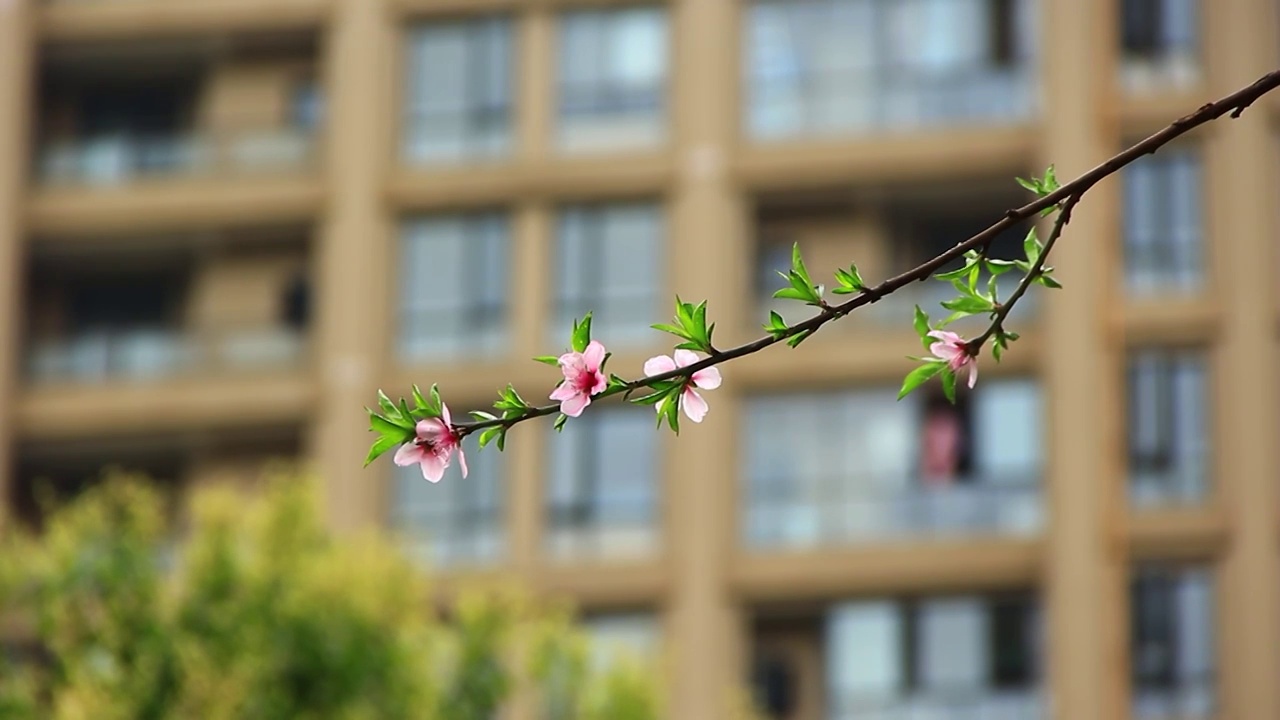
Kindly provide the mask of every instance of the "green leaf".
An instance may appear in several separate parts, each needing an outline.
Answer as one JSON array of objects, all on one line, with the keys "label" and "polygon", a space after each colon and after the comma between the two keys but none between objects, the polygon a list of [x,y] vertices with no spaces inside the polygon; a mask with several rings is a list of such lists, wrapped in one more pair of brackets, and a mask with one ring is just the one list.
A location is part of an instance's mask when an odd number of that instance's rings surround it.
[{"label": "green leaf", "polygon": [[944,301],[940,303],[942,307],[948,310],[973,314],[992,311],[993,307],[989,301],[976,297],[961,297],[950,300]]},{"label": "green leaf", "polygon": [[418,385],[414,384],[412,387],[412,395],[418,409],[422,409],[429,408],[428,402],[424,397]]},{"label": "green leaf", "polygon": [[553,426],[556,432],[562,432],[563,429],[569,418],[568,416],[562,413],[556,419],[553,424]]},{"label": "green leaf", "polygon": [[776,299],[785,299],[796,300],[804,302],[812,302],[812,293],[803,291],[792,287],[777,290],[773,296]]},{"label": "green leaf", "polygon": [[805,266],[798,242],[793,243],[792,262],[792,270],[796,275],[808,285],[812,287],[812,282]]},{"label": "green leaf", "polygon": [[786,344],[792,348],[795,348],[806,339],[813,334],[814,330],[805,330],[788,339]]},{"label": "green leaf", "polygon": [[470,415],[478,421],[491,421],[499,419],[496,416],[490,413],[482,411],[470,411]]},{"label": "green leaf", "polygon": [[574,322],[571,340],[571,346],[574,351],[580,353],[584,352],[591,340],[592,312],[587,312],[582,319],[580,323],[576,321]]},{"label": "green leaf", "polygon": [[378,390],[378,398],[379,406],[388,420],[394,422],[400,418],[400,412],[394,402],[381,390]]},{"label": "green leaf", "polygon": [[1036,282],[1050,289],[1062,289],[1062,285],[1052,277],[1046,274],[1042,274],[1036,278]]},{"label": "green leaf", "polygon": [[442,413],[443,402],[442,400],[436,384],[432,384],[429,392],[430,402],[430,409],[437,417]]},{"label": "green leaf", "polygon": [[932,344],[932,340],[927,336],[931,330],[927,313],[921,309],[917,304],[914,309],[914,327],[923,345],[927,349]]},{"label": "green leaf", "polygon": [[1039,184],[1017,176],[1016,180],[1019,185],[1031,192],[1038,194],[1040,194],[1040,188]]},{"label": "green leaf", "polygon": [[533,358],[534,361],[548,365],[554,366],[558,366],[560,360],[555,356],[539,356]]},{"label": "green leaf", "polygon": [[1027,263],[1032,266],[1038,260],[1041,250],[1041,246],[1037,236],[1036,228],[1032,227],[1028,232],[1024,239],[1023,245]]},{"label": "green leaf", "polygon": [[937,279],[948,281],[953,281],[962,278],[969,271],[970,263],[967,263],[963,266],[955,270],[942,273],[938,273],[933,276]]},{"label": "green leaf", "polygon": [[993,339],[992,348],[992,355],[995,361],[999,364],[1004,348],[1004,343],[1000,341],[998,337]]},{"label": "green leaf", "polygon": [[401,437],[407,437],[412,435],[414,425],[402,425],[391,421],[367,409],[370,415],[370,430],[384,436]]},{"label": "green leaf", "polygon": [[959,319],[971,316],[973,313],[957,311],[953,313],[938,323],[937,328],[943,328]]},{"label": "green leaf", "polygon": [[943,363],[937,362],[930,362],[918,367],[908,374],[905,379],[898,395],[898,400],[901,400],[918,387],[923,384],[943,370],[947,366]]},{"label": "green leaf", "polygon": [[403,443],[395,438],[390,436],[383,436],[374,442],[364,462],[363,467],[366,467],[379,457],[387,452]]},{"label": "green leaf", "polygon": [[987,270],[990,274],[998,276],[1010,271],[1015,267],[1015,263],[1012,261],[996,259],[990,259],[985,261]]},{"label": "green leaf", "polygon": [[1050,164],[1046,170],[1041,186],[1046,195],[1059,189],[1060,185],[1056,175],[1056,170],[1054,165]]},{"label": "green leaf", "polygon": [[975,263],[970,266],[968,274],[967,281],[968,287],[971,292],[975,291],[980,278],[980,269],[979,264]]},{"label": "green leaf", "polygon": [[478,438],[478,444],[480,448],[484,448],[496,437],[500,437],[505,434],[506,429],[501,426],[495,426],[486,429],[481,432]]},{"label": "green leaf", "polygon": [[944,395],[953,406],[956,402],[956,374],[948,368],[942,374],[942,384]]},{"label": "green leaf", "polygon": [[615,374],[609,374],[608,383],[606,390],[607,389],[628,385],[627,381],[623,378]]},{"label": "green leaf", "polygon": [[668,333],[684,339],[692,339],[688,333],[681,328],[669,324],[661,323],[651,324],[650,327],[661,332]]}]

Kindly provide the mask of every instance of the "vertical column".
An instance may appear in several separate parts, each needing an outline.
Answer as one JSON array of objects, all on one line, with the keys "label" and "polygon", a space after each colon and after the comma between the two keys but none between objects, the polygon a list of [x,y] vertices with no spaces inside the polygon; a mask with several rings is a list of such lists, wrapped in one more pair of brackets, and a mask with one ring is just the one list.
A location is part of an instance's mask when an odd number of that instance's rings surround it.
[{"label": "vertical column", "polygon": [[[1119,359],[1105,329],[1108,300],[1116,295],[1117,274],[1108,271],[1117,256],[1118,181],[1113,178],[1092,189],[1073,214],[1073,219],[1052,259],[1066,290],[1046,295],[1044,375],[1049,399],[1047,503],[1051,519],[1045,569],[1045,597],[1048,613],[1048,687],[1052,719],[1084,718],[1115,719],[1127,717],[1124,698],[1128,670],[1124,648],[1125,570],[1115,523],[1122,501]],[[1040,7],[1044,137],[1037,172],[1053,162],[1064,181],[1077,175],[1114,153],[1120,140],[1108,124],[1115,67],[1115,22],[1119,16],[1113,0],[1045,0]]]},{"label": "vertical column", "polygon": [[327,38],[325,63],[329,101],[326,162],[327,203],[317,247],[319,261],[317,359],[321,372],[317,448],[333,529],[344,532],[376,522],[379,482],[386,465],[360,469],[371,438],[362,408],[372,404],[389,343],[389,303],[397,279],[389,275],[389,252],[395,236],[382,193],[392,149],[389,140],[392,97],[394,22],[383,0],[337,0]]},{"label": "vertical column", "polygon": [[527,12],[519,21],[518,46],[515,51],[521,62],[516,93],[518,100],[518,124],[519,158],[535,161],[546,159],[550,148],[555,99],[555,18],[551,9],[540,4]]},{"label": "vertical column", "polygon": [[[667,255],[672,275],[672,288],[688,301],[708,300],[708,317],[715,320],[725,345],[747,321],[742,317],[743,279],[749,276],[747,244],[740,199],[727,172],[728,158],[736,144],[737,32],[738,0],[704,0],[673,4],[671,19],[674,51],[672,133],[679,170],[673,198]],[[665,489],[672,593],[667,621],[673,654],[670,717],[686,720],[725,717],[732,693],[746,676],[739,671],[741,626],[729,589],[727,572],[735,540],[733,490],[739,407],[731,366],[724,368],[725,385],[709,395],[711,410],[703,424],[683,423],[681,436],[670,440]]]},{"label": "vertical column", "polygon": [[9,0],[0,2],[0,526],[6,521],[15,460],[13,449],[12,422],[17,395],[20,339],[20,315],[24,254],[24,184],[27,175],[30,129],[29,125],[34,106],[32,88],[34,39],[33,4],[30,0]]},{"label": "vertical column", "polygon": [[[551,352],[546,342],[547,313],[550,284],[548,276],[552,256],[551,220],[547,206],[535,203],[520,208],[515,227],[516,244],[512,263],[514,286],[512,303],[513,335],[516,363]],[[532,579],[542,547],[543,509],[543,489],[540,482],[545,473],[546,423],[533,422],[513,430],[508,441],[508,450],[512,455],[509,463],[511,543],[514,564],[525,579]],[[543,398],[529,398],[530,402],[541,402]]]},{"label": "vertical column", "polygon": [[[1275,244],[1276,134],[1270,124],[1268,97],[1236,120],[1220,120],[1212,129],[1208,149],[1209,248],[1214,272],[1213,293],[1221,302],[1220,342],[1215,354],[1214,405],[1216,480],[1232,537],[1217,576],[1221,693],[1226,718],[1280,717],[1280,695],[1275,680],[1280,677],[1280,558],[1276,524],[1280,500],[1277,484],[1278,387],[1272,370],[1279,361],[1274,330],[1278,295],[1274,292]],[[1211,96],[1225,95],[1280,65],[1276,41],[1276,7],[1270,0],[1244,0],[1231,12],[1201,12],[1205,16]]]}]

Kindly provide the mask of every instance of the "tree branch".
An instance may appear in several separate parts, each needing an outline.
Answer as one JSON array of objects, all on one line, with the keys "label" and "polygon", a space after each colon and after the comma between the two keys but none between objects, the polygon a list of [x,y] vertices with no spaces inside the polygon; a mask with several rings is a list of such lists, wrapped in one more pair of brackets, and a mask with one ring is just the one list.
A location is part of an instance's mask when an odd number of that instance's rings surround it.
[{"label": "tree branch", "polygon": [[[718,352],[682,368],[616,385],[597,395],[595,399],[626,393],[679,378],[685,378],[700,370],[753,354],[803,333],[813,334],[829,322],[844,317],[857,308],[873,303],[913,282],[924,280],[971,249],[984,247],[1005,230],[1046,210],[1060,207],[1061,211],[1037,261],[1010,298],[997,312],[989,328],[968,344],[973,354],[1001,327],[1009,312],[1042,270],[1049,254],[1070,220],[1071,211],[1092,187],[1145,155],[1153,154],[1168,143],[1196,128],[1227,115],[1236,119],[1258,99],[1280,86],[1280,69],[1263,76],[1252,84],[1176,120],[1164,128],[1105,161],[1054,191],[1018,208],[1006,211],[1003,217],[989,227],[919,266],[867,288],[843,303],[831,305],[824,302],[816,315],[776,333],[736,347]],[[509,428],[523,421],[558,413],[559,404],[549,404],[532,408],[516,417],[459,423],[455,427],[461,437],[493,426]]]}]

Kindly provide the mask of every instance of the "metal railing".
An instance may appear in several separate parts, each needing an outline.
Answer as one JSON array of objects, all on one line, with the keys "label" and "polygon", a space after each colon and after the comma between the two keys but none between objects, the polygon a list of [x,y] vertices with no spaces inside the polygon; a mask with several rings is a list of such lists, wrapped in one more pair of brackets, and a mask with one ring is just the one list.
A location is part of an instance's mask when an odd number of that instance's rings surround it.
[{"label": "metal railing", "polygon": [[841,479],[816,484],[780,478],[762,482],[758,478],[750,484],[743,520],[746,543],[755,548],[809,547],[895,540],[947,538],[990,535],[1003,536],[1031,536],[1040,530],[1044,519],[1040,483],[1024,479],[1013,482],[990,482],[983,478],[941,486],[910,485],[899,488],[853,486]]},{"label": "metal railing", "polygon": [[902,696],[881,698],[850,696],[833,698],[828,720],[1037,720],[1045,716],[1043,700],[1040,693],[1033,689],[1019,690],[978,689],[970,691],[956,691],[942,692],[923,690],[911,692]]},{"label": "metal railing", "polygon": [[282,327],[242,329],[204,334],[194,334],[164,329],[112,330],[89,332],[70,337],[35,341],[28,356],[28,369],[31,379],[37,383],[59,382],[102,383],[113,381],[148,381],[195,374],[235,374],[294,367],[302,363],[306,341],[302,332]]},{"label": "metal railing", "polygon": [[250,176],[301,172],[314,166],[314,138],[312,132],[291,127],[247,130],[218,134],[131,135],[127,134],[51,142],[41,148],[38,161],[39,178],[43,184],[55,186],[106,186],[119,185],[147,178],[180,176],[193,177]]}]

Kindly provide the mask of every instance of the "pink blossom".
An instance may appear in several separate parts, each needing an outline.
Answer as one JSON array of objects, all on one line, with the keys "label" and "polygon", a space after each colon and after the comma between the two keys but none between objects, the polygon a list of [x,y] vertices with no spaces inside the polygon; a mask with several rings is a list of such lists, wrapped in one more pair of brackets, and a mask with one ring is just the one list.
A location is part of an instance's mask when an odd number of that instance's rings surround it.
[{"label": "pink blossom", "polygon": [[947,331],[936,330],[928,333],[928,336],[935,338],[938,342],[932,343],[929,349],[935,356],[945,361],[950,369],[958,375],[963,368],[968,367],[968,388],[974,388],[978,375],[977,358],[968,352],[965,339],[955,333]]},{"label": "pink blossom", "polygon": [[[679,400],[680,405],[689,419],[696,423],[700,423],[708,411],[708,404],[695,388],[711,390],[721,386],[722,378],[718,368],[708,367],[693,373],[685,382]],[[701,359],[693,352],[686,349],[679,349],[674,351],[674,358],[667,356],[656,356],[646,362],[643,369],[646,375],[651,377],[691,365]]]},{"label": "pink blossom", "polygon": [[572,417],[578,417],[591,402],[591,397],[605,390],[607,386],[607,379],[601,369],[606,353],[605,347],[597,341],[591,341],[583,353],[572,352],[561,355],[558,361],[565,379],[550,395],[550,399],[560,401],[560,409],[563,414]]},{"label": "pink blossom", "polygon": [[468,469],[466,459],[460,444],[461,439],[452,425],[449,409],[442,404],[442,417],[422,419],[416,425],[414,439],[398,448],[393,461],[400,466],[410,466],[414,464],[420,464],[425,479],[433,483],[440,482],[451,461],[453,454],[457,453],[463,477],[467,477]]}]

